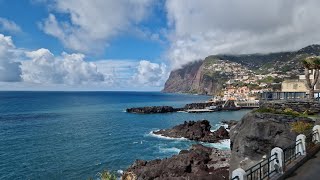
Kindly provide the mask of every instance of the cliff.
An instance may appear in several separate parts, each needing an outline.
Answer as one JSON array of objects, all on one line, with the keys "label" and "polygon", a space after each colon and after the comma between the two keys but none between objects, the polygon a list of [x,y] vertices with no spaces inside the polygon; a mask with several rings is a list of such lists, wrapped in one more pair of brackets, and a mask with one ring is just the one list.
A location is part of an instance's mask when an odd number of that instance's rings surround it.
[{"label": "cliff", "polygon": [[[252,73],[259,74],[263,74],[274,73],[290,75],[294,76],[303,73],[302,65],[296,57],[303,54],[320,55],[320,45],[311,45],[297,51],[289,52],[283,52],[264,54],[253,54],[231,55],[214,55],[206,57],[204,60],[193,62],[185,65],[181,68],[172,71],[164,87],[163,92],[174,93],[210,94],[211,95],[215,94],[221,90],[225,82],[234,77],[241,71],[244,75],[248,75]],[[223,66],[217,68],[218,65]]]},{"label": "cliff", "polygon": [[209,74],[212,73],[208,71],[208,64],[212,62],[216,58],[208,57],[203,61],[199,61],[190,63],[184,66],[180,69],[172,71],[169,77],[164,86],[163,92],[176,93],[176,92],[181,93],[206,94],[212,94],[216,93],[221,89],[223,84],[227,79],[224,74]]}]

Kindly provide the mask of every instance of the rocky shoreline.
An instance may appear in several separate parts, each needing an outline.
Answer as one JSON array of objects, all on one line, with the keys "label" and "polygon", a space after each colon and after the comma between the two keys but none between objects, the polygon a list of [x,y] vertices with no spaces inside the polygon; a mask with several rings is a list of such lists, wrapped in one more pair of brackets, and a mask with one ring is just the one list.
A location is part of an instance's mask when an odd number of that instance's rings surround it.
[{"label": "rocky shoreline", "polygon": [[[229,150],[221,150],[214,148],[204,146],[200,144],[193,144],[189,150],[181,150],[180,153],[169,158],[152,160],[151,161],[137,160],[125,171],[122,178],[124,179],[128,176],[133,174],[139,180],[150,179],[174,179],[185,180],[189,179],[218,180],[224,180],[229,179],[229,163],[231,155]],[[213,143],[217,142],[224,139],[229,139],[229,132],[222,126],[217,130],[213,132],[210,131],[211,126],[208,120],[201,120],[199,121],[186,121],[182,124],[173,127],[173,128],[161,130],[153,132],[155,134],[167,137],[176,138],[186,138],[190,140]],[[224,121],[224,123],[229,125],[236,123],[232,121]]]},{"label": "rocky shoreline", "polygon": [[213,109],[209,109],[213,112],[216,111],[227,110],[225,111],[234,110],[239,110],[242,108],[240,107],[236,107],[234,103],[235,102],[230,102],[225,106],[223,108],[224,101],[219,101],[221,102],[207,102],[193,103],[187,104],[183,107],[175,108],[171,106],[154,106],[138,107],[128,108],[127,107],[126,112],[130,113],[143,114],[165,113],[169,113],[181,111],[192,112],[209,112],[207,111],[190,111],[193,110],[209,110],[208,108],[212,107],[216,107]]},{"label": "rocky shoreline", "polygon": [[130,113],[145,114],[163,113],[170,113],[180,111],[185,109],[181,108],[174,108],[170,106],[150,106],[146,107],[142,107],[130,108],[126,109],[126,112]]},{"label": "rocky shoreline", "polygon": [[180,151],[180,153],[169,158],[152,160],[151,161],[137,160],[126,171],[123,176],[124,180],[128,174],[135,174],[138,180],[169,180],[173,179],[182,180],[194,179],[213,180],[224,180],[229,179],[229,169],[230,151],[222,151],[215,148],[206,147],[200,144],[196,144],[191,146],[190,150],[184,150]]},{"label": "rocky shoreline", "polygon": [[172,127],[174,128],[156,131],[152,132],[155,134],[167,137],[176,138],[185,138],[191,140],[213,143],[220,141],[218,140],[229,139],[229,132],[222,126],[217,130],[213,132],[210,131],[211,127],[210,122],[206,120],[202,120],[200,121],[186,121],[182,124]]}]

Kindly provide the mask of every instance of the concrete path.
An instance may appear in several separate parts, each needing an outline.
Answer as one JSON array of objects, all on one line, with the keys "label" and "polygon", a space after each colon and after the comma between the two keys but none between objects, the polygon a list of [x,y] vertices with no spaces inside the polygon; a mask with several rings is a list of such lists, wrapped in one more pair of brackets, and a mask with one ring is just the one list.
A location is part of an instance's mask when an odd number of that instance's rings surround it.
[{"label": "concrete path", "polygon": [[320,180],[320,151],[316,154],[304,164],[295,171],[287,180]]}]

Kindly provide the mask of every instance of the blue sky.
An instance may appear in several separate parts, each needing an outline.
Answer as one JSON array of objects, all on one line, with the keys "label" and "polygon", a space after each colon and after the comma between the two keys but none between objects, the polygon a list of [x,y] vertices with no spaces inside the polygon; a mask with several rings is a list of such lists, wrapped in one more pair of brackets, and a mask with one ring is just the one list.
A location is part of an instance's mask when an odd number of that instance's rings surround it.
[{"label": "blue sky", "polygon": [[[71,49],[65,48],[58,39],[47,35],[39,28],[38,23],[45,19],[51,11],[50,8],[40,1],[22,0],[0,0],[0,16],[14,22],[21,27],[24,33],[13,33],[7,30],[7,34],[13,36],[14,41],[16,46],[21,47],[26,47],[30,49],[34,49],[45,48],[50,49],[51,52],[58,54],[63,51],[72,52],[76,52]],[[90,54],[89,59],[159,59],[165,48],[165,42],[154,41],[136,34],[127,32],[119,34],[117,37],[113,37],[109,42],[110,46],[104,49],[104,51],[97,54]],[[166,15],[162,8],[163,4],[160,3],[153,7],[154,11],[150,13],[148,18],[139,24],[139,27],[151,32],[155,32],[161,28],[166,28]],[[57,16],[68,21],[67,14],[59,14],[58,12]]]},{"label": "blue sky", "polygon": [[119,0],[115,1],[95,0],[0,0],[0,90],[144,90],[161,90],[171,70],[176,69],[190,62],[204,58],[209,55],[221,53],[261,53],[296,50],[311,44],[318,44],[320,40],[319,33],[320,19],[318,15],[320,2],[316,0],[295,1],[277,0],[264,1],[260,0],[227,1],[223,0],[201,0],[197,1],[189,0]]}]

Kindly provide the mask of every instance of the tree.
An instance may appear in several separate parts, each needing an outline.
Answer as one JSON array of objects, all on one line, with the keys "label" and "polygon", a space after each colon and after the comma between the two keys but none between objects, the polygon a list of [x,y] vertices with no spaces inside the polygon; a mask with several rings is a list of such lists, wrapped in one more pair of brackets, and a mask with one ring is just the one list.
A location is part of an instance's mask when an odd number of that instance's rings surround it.
[{"label": "tree", "polygon": [[[304,72],[306,80],[306,85],[309,91],[309,97],[310,99],[314,99],[314,88],[316,84],[318,81],[319,77],[320,61],[320,57],[318,56],[311,56],[303,58],[302,62],[304,67]],[[313,80],[310,79],[310,76],[313,75]]]}]

